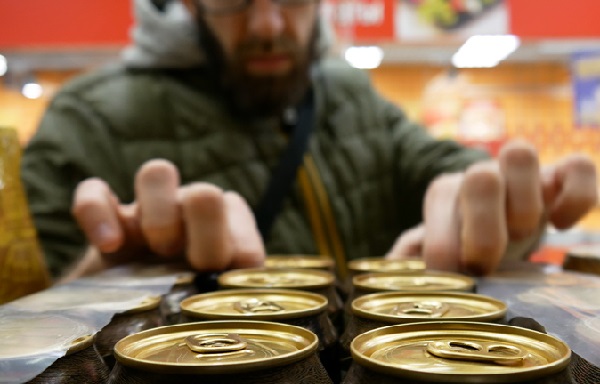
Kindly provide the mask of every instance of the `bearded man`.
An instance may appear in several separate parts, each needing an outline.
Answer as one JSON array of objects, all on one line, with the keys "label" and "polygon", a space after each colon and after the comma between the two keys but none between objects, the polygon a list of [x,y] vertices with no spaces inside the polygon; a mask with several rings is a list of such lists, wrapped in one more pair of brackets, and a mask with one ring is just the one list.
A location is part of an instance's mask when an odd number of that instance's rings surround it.
[{"label": "bearded man", "polygon": [[348,259],[387,254],[391,257],[420,254],[430,267],[484,274],[493,271],[508,254],[521,258],[534,245],[548,220],[559,229],[575,224],[596,202],[596,173],[592,161],[582,156],[568,156],[553,166],[541,170],[535,149],[523,142],[509,143],[495,160],[451,141],[435,141],[423,128],[409,121],[401,110],[379,96],[364,73],[326,55],[331,37],[320,18],[318,0],[135,0],[137,20],[133,45],[124,52],[122,64],[77,78],[64,87],[52,101],[37,132],[24,153],[22,173],[35,223],[52,274],[73,278],[135,258],[183,259],[200,272],[261,265],[266,253],[324,255],[335,259],[340,276]]}]

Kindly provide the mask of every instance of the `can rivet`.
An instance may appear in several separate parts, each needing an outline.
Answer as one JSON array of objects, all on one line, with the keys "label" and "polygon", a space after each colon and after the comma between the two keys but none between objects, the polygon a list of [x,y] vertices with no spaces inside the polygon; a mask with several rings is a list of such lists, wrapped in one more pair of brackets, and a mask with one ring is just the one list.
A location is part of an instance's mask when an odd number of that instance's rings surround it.
[{"label": "can rivet", "polygon": [[190,349],[191,350],[198,353],[219,353],[240,351],[247,347],[247,342],[242,339],[239,335],[233,334],[215,334],[211,335],[193,335],[185,338],[185,342]]},{"label": "can rivet", "polygon": [[404,303],[394,306],[391,311],[392,315],[411,317],[418,317],[439,318],[449,311],[450,307],[444,303],[436,301],[422,301],[420,302]]},{"label": "can rivet", "polygon": [[275,312],[279,312],[284,310],[285,308],[279,304],[275,302],[271,301],[267,301],[254,298],[245,301],[241,301],[234,304],[234,308],[238,311],[242,313],[252,313]]}]

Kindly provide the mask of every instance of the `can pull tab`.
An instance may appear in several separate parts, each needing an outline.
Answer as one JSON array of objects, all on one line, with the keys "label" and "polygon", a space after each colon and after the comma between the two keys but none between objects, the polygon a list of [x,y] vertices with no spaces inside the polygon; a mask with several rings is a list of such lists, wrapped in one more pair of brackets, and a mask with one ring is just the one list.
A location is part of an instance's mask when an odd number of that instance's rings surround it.
[{"label": "can pull tab", "polygon": [[276,312],[283,311],[284,307],[277,303],[272,301],[268,301],[260,300],[255,298],[244,301],[241,301],[234,304],[234,309],[242,313],[255,313]]},{"label": "can pull tab", "polygon": [[447,304],[435,301],[422,301],[420,302],[402,303],[393,307],[391,313],[398,316],[407,317],[439,318],[449,311],[449,305]]},{"label": "can pull tab", "polygon": [[238,334],[214,334],[212,335],[194,335],[186,337],[184,341],[191,350],[198,353],[209,354],[234,352],[243,350],[247,348],[247,342],[242,339]]},{"label": "can pull tab", "polygon": [[505,366],[514,366],[522,364],[526,356],[526,352],[521,349],[509,344],[503,343],[472,342],[470,341],[436,341],[428,343],[427,348],[427,352],[434,356],[446,359],[469,361],[487,362]]}]

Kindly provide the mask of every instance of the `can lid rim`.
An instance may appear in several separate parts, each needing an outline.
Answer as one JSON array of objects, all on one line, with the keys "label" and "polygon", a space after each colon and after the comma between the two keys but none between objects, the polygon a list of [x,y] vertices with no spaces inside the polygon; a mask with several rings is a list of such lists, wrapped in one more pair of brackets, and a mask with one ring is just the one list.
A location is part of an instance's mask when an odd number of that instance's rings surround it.
[{"label": "can lid rim", "polygon": [[[523,327],[477,322],[448,322],[433,321],[427,322],[405,324],[382,327],[366,332],[354,338],[351,344],[351,353],[354,361],[368,369],[392,376],[420,380],[453,383],[462,383],[472,380],[479,382],[501,383],[505,382],[524,381],[548,376],[561,371],[567,367],[571,359],[571,349],[561,340],[553,336]],[[471,332],[475,329],[488,331],[492,334],[511,334],[528,337],[538,342],[548,343],[560,350],[562,356],[555,361],[543,366],[533,366],[517,370],[506,370],[506,372],[493,374],[470,372],[434,372],[414,367],[401,367],[372,358],[360,352],[359,346],[367,340],[379,335],[388,337],[393,334],[401,334],[406,335],[418,331],[440,331],[457,330]]]},{"label": "can lid rim", "polygon": [[[287,365],[303,360],[316,352],[318,347],[318,338],[316,334],[304,328],[287,324],[263,321],[254,321],[238,320],[232,321],[224,320],[222,321],[210,321],[198,323],[190,323],[152,328],[123,338],[114,346],[114,354],[117,361],[125,366],[135,368],[147,372],[170,374],[234,374],[254,371]],[[219,330],[229,326],[238,330],[243,329],[250,331],[263,331],[267,332],[276,329],[295,336],[294,341],[305,346],[296,351],[266,358],[248,360],[241,363],[237,361],[230,362],[224,361],[211,365],[168,363],[146,360],[128,356],[125,351],[128,345],[132,345],[146,338],[150,338],[165,333],[181,333],[190,332],[200,328],[207,330]]]},{"label": "can lid rim", "polygon": [[392,264],[406,264],[407,268],[403,268],[393,269],[394,272],[401,272],[412,273],[425,270],[425,263],[421,258],[398,259],[386,259],[383,257],[366,257],[352,260],[347,263],[348,269],[356,273],[379,272],[383,272],[390,269],[370,268],[364,266],[375,263]]},{"label": "can lid rim", "polygon": [[255,273],[278,274],[293,273],[293,274],[319,276],[321,282],[308,282],[304,284],[276,286],[276,288],[315,289],[324,288],[330,286],[334,283],[335,277],[331,272],[315,269],[297,269],[299,268],[281,269],[253,268],[246,269],[232,270],[222,273],[218,278],[218,283],[221,287],[228,288],[261,288],[261,285],[248,283],[249,284],[237,283],[231,280],[240,275],[249,275]]},{"label": "can lid rim", "polygon": [[[323,312],[327,309],[328,303],[328,299],[323,295],[315,293],[298,290],[276,289],[231,289],[190,296],[181,302],[181,313],[191,317],[217,320],[234,319],[270,320],[281,319],[291,319],[315,315]],[[220,313],[190,308],[193,302],[197,302],[202,299],[216,298],[231,296],[241,296],[244,295],[279,295],[309,299],[318,304],[311,308],[300,310],[290,310],[279,313],[257,314],[248,314]]]},{"label": "can lid rim", "polygon": [[436,318],[435,321],[477,321],[481,322],[498,320],[504,317],[507,312],[507,305],[500,301],[491,297],[479,294],[459,292],[383,292],[360,296],[352,302],[352,311],[355,316],[368,319],[390,323],[398,324],[398,322],[404,320],[412,322],[428,322],[433,320],[429,318],[407,317],[405,318],[388,314],[381,313],[366,309],[360,304],[372,302],[374,300],[381,300],[406,297],[407,298],[431,298],[464,299],[474,302],[481,303],[489,303],[496,307],[496,310],[488,312],[484,314],[460,317],[456,317]]},{"label": "can lid rim", "polygon": [[320,256],[302,255],[278,255],[270,255],[266,257],[264,267],[268,269],[287,269],[291,268],[296,269],[315,269],[320,270],[324,269],[326,270],[334,268],[335,264],[334,260],[330,258]]},{"label": "can lid rim", "polygon": [[[420,272],[416,271],[412,273],[398,272],[375,272],[359,274],[352,278],[353,287],[369,291],[395,291],[395,289],[385,289],[367,283],[368,280],[373,279],[377,279],[392,278],[396,277],[400,279],[418,278],[425,279],[450,279],[461,282],[462,284],[455,287],[449,287],[442,289],[437,289],[434,291],[457,291],[461,292],[470,290],[474,288],[476,284],[476,280],[468,276],[456,273],[435,271],[424,271]],[[401,290],[412,291],[431,291],[419,286],[412,287],[407,286]]]}]

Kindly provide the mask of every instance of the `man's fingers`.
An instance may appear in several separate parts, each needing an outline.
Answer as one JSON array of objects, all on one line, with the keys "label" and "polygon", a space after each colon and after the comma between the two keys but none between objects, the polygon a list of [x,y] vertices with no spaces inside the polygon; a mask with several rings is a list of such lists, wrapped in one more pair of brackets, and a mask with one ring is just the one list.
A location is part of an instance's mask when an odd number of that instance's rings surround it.
[{"label": "man's fingers", "polygon": [[187,258],[193,268],[197,270],[224,270],[231,264],[231,246],[229,232],[226,217],[226,211],[223,191],[216,187],[205,183],[194,183],[184,188],[181,193],[181,203],[186,230],[187,244]]},{"label": "man's fingers", "polygon": [[263,265],[265,254],[264,244],[261,236],[256,226],[254,215],[244,199],[238,194],[234,192],[226,192],[224,197],[231,244],[231,268],[242,268],[259,267]]},{"label": "man's fingers", "polygon": [[405,231],[397,238],[393,247],[385,256],[386,259],[395,260],[409,259],[417,256],[421,256],[423,252],[423,245],[425,234],[425,225],[420,225]]},{"label": "man's fingers", "polygon": [[240,268],[257,267],[262,265],[265,257],[264,243],[257,229],[253,214],[247,204],[237,193],[231,192],[225,193],[218,188],[208,184],[196,183],[184,188],[182,192],[182,204],[187,233],[187,255],[190,263],[196,270],[222,270],[228,268]]},{"label": "man's fingers", "polygon": [[159,255],[168,256],[179,254],[183,249],[185,239],[180,207],[177,197],[180,182],[178,172],[174,165],[164,160],[153,160],[144,164],[136,174],[135,187],[140,227],[150,249]]},{"label": "man's fingers", "polygon": [[460,244],[460,221],[457,204],[457,200],[461,183],[463,178],[462,174],[448,174],[440,177],[433,181],[426,193],[424,206],[425,240],[423,247],[423,256],[428,269],[453,270],[458,269],[461,249]]},{"label": "man's fingers", "polygon": [[484,275],[496,269],[500,262],[507,245],[508,237],[506,221],[505,194],[505,186],[497,164],[492,162],[474,164],[466,171],[460,193],[459,204],[462,220],[461,237],[462,250],[461,263],[464,270],[479,275]]},{"label": "man's fingers", "polygon": [[95,246],[102,252],[114,252],[120,248],[124,240],[124,236],[117,213],[118,202],[107,184],[103,181],[99,179],[94,178],[83,181],[77,186],[72,206],[72,213],[91,244]]},{"label": "man's fingers", "polygon": [[565,229],[572,226],[597,204],[597,188],[596,169],[593,161],[586,156],[582,155],[572,155],[563,159],[555,165],[544,170],[544,192],[549,204],[548,218],[557,229]]},{"label": "man's fingers", "polygon": [[509,234],[511,239],[519,240],[534,234],[539,227],[543,212],[543,202],[542,191],[540,187],[540,168],[537,154],[533,146],[521,141],[515,141],[504,146],[498,157],[500,166],[506,187],[506,222]]}]

